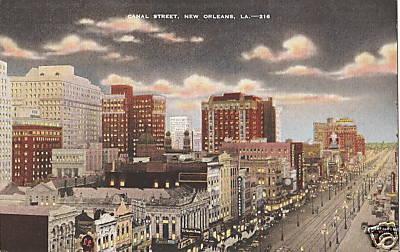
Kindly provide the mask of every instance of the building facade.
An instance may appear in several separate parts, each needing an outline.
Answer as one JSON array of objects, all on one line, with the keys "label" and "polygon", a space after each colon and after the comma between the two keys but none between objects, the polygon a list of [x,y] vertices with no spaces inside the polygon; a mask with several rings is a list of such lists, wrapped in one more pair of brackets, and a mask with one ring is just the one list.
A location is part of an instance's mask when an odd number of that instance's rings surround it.
[{"label": "building facade", "polygon": [[342,156],[345,161],[350,161],[354,157],[360,152],[365,156],[365,140],[362,135],[358,134],[357,127],[355,123],[351,119],[347,118],[336,119],[332,118],[328,118],[326,123],[316,122],[314,124],[314,141],[320,143],[323,149],[327,149],[331,146],[332,142],[332,137],[333,133],[337,138],[338,148]]},{"label": "building facade", "polygon": [[20,185],[26,185],[45,179],[52,174],[52,161],[51,163],[53,149],[60,148],[62,147],[62,128],[55,123],[47,120],[28,118],[17,118],[13,120],[12,157],[12,181]]},{"label": "building facade", "polygon": [[111,252],[116,251],[117,246],[116,239],[117,235],[116,228],[117,220],[115,216],[111,216],[110,214],[106,213],[105,213],[101,215],[99,219],[95,220],[95,226],[96,242],[95,251],[107,252]]},{"label": "building facade", "polygon": [[223,142],[228,139],[239,141],[244,140],[250,140],[260,138],[267,138],[269,142],[275,142],[276,138],[275,108],[272,103],[272,97],[265,100],[255,96],[247,95],[240,93],[226,93],[221,96],[211,96],[207,102],[202,102],[202,149],[209,152],[218,152]]},{"label": "building facade", "polygon": [[116,224],[116,245],[117,251],[124,252],[131,252],[132,250],[132,236],[133,214],[131,210],[126,206],[124,201],[122,201],[120,206],[115,210],[114,216],[116,216],[117,223]]},{"label": "building facade", "polygon": [[87,148],[73,149],[54,149],[52,152],[52,172],[53,176],[60,177],[73,177],[91,175],[99,175],[103,173],[103,161],[102,157],[104,152],[100,143],[95,144],[90,144]]},{"label": "building facade", "polygon": [[19,77],[14,76],[10,77],[12,86],[12,104],[15,109],[19,107],[29,107],[39,110],[42,118],[57,121],[63,130],[63,148],[75,148],[80,145],[95,142],[99,142],[101,134],[101,92],[100,87],[93,85],[88,79],[75,75],[73,66],[62,65],[56,66],[40,66],[37,68],[32,68],[25,76]]},{"label": "building facade", "polygon": [[0,137],[0,183],[5,182],[6,183],[12,181],[12,140],[11,107],[12,103],[11,102],[11,88],[8,77],[7,72],[7,63],[0,60]]},{"label": "building facade", "polygon": [[168,128],[171,134],[172,146],[172,148],[177,149],[183,149],[183,136],[185,131],[188,130],[190,133],[192,130],[192,121],[190,117],[186,116],[171,116],[170,118],[169,116]]},{"label": "building facade", "polygon": [[193,151],[198,152],[202,151],[202,133],[201,129],[193,129],[192,134],[192,149]]},{"label": "building facade", "polygon": [[296,178],[292,178],[293,182],[297,184],[297,189],[302,189],[304,183],[303,178],[304,177],[303,170],[303,156],[302,143],[298,142],[290,142],[290,141],[282,143],[269,143],[263,140],[255,140],[251,141],[236,141],[226,142],[222,144],[221,150],[225,151],[230,154],[231,154],[234,159],[238,159],[240,164],[244,161],[259,160],[265,160],[273,158],[282,159],[288,162],[288,169],[285,168],[282,172],[284,178],[291,178],[290,174],[294,174]]},{"label": "building facade", "polygon": [[104,95],[102,103],[102,137],[103,147],[108,148],[119,148],[119,154],[126,158],[132,160],[132,158],[137,156],[137,149],[138,141],[141,135],[148,132],[154,137],[158,149],[163,149],[164,145],[166,106],[166,99],[158,95],[133,95],[133,90],[131,86],[127,85],[111,85],[111,95]]},{"label": "building facade", "polygon": [[134,95],[132,101],[131,113],[132,115],[131,119],[132,125],[132,148],[133,156],[137,156],[137,143],[140,136],[146,132],[151,133],[156,142],[157,149],[164,149],[165,124],[166,108],[166,101],[165,97],[157,95]]},{"label": "building facade", "polygon": [[132,133],[132,125],[131,115],[133,91],[132,87],[127,85],[111,85],[111,95],[103,95],[102,106],[102,140],[104,148],[119,148],[119,155],[132,156],[133,151],[132,140],[129,135]]}]

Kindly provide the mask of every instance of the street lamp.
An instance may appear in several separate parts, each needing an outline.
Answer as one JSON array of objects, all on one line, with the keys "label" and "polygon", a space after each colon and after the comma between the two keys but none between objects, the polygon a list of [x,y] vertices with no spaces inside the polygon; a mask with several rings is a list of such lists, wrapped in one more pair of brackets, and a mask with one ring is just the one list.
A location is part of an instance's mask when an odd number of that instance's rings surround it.
[{"label": "street lamp", "polygon": [[336,189],[337,185],[338,184],[334,184],[334,191],[335,197],[337,194]]},{"label": "street lamp", "polygon": [[284,225],[283,227],[284,223],[284,216],[282,213],[282,218],[281,222],[282,220],[281,229],[281,241],[284,241]]},{"label": "street lamp", "polygon": [[321,207],[323,207],[323,194],[324,190],[322,189],[320,190],[321,194]]},{"label": "street lamp", "polygon": [[327,250],[326,241],[326,235],[328,235],[328,230],[326,224],[324,224],[322,230],[321,228],[321,233],[324,237],[324,252],[328,251]]},{"label": "street lamp", "polygon": [[347,209],[348,207],[346,202],[345,200],[343,205],[344,213],[344,218],[345,224],[344,229],[347,229]]},{"label": "street lamp", "polygon": [[354,214],[355,212],[355,203],[354,194],[356,193],[352,192],[352,202],[353,210],[352,208],[353,212]]},{"label": "street lamp", "polygon": [[314,214],[314,200],[315,196],[313,192],[311,195],[311,202],[312,210],[312,214]]},{"label": "street lamp", "polygon": [[329,184],[328,187],[328,200],[331,200],[331,186],[333,185]]},{"label": "street lamp", "polygon": [[359,212],[360,210],[360,191],[358,188],[357,195],[358,209]]},{"label": "street lamp", "polygon": [[[301,210],[297,210],[296,213],[297,214],[296,219],[297,227],[299,227],[299,211]],[[297,208],[301,205],[297,202],[296,204],[295,204],[296,209]]]},{"label": "street lamp", "polygon": [[336,210],[335,212],[334,221],[336,236],[336,244],[339,244],[339,240],[338,229],[338,223],[340,219],[339,214],[338,216],[338,211]]},{"label": "street lamp", "polygon": [[340,179],[340,190],[342,190],[343,182],[343,177],[341,174]]}]

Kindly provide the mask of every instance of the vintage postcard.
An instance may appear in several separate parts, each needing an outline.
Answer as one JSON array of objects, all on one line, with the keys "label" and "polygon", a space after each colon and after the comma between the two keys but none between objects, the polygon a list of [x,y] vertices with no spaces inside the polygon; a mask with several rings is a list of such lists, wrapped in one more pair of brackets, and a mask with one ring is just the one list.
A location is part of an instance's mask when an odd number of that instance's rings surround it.
[{"label": "vintage postcard", "polygon": [[398,159],[398,103],[397,0],[286,0],[217,1],[167,0],[35,0],[0,0],[0,252],[131,252],[135,251],[230,252],[236,251],[313,252],[355,252],[394,251],[399,250]]}]

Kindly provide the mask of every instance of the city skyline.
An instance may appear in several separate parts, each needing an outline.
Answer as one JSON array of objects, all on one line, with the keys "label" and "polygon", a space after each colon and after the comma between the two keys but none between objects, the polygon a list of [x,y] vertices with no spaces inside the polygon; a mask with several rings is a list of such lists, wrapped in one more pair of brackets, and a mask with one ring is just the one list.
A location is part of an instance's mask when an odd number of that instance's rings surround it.
[{"label": "city skyline", "polygon": [[[349,3],[336,3],[328,2],[321,5],[309,3],[316,12],[304,13],[305,3],[288,2],[285,6],[281,4],[267,4],[255,1],[250,7],[245,7],[238,11],[234,4],[214,4],[174,5],[166,2],[156,5],[152,2],[130,4],[126,3],[105,3],[95,7],[90,3],[53,4],[47,5],[42,2],[12,8],[12,4],[2,1],[0,6],[8,11],[0,17],[0,58],[8,63],[8,76],[23,76],[34,66],[63,64],[74,65],[77,74],[86,78],[106,91],[108,84],[133,84],[136,93],[145,92],[161,93],[167,97],[167,116],[180,115],[192,116],[194,128],[200,126],[200,104],[210,96],[227,92],[242,91],[264,97],[272,96],[281,110],[282,139],[290,138],[305,141],[312,138],[312,123],[331,117],[351,117],[368,142],[396,140],[397,126],[397,86],[396,77],[397,71],[396,18],[395,3],[378,3],[371,1],[356,1]],[[127,18],[129,14],[167,13],[187,14],[204,14],[234,13],[237,20],[139,19]],[[272,18],[263,20],[240,20],[240,14],[260,14],[260,12],[270,14]]]}]

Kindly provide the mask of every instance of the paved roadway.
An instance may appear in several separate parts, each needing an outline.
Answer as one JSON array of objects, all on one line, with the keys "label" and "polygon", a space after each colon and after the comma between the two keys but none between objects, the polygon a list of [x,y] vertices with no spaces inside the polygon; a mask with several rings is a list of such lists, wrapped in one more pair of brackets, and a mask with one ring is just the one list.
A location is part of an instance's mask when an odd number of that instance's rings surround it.
[{"label": "paved roadway", "polygon": [[[338,226],[338,234],[339,242],[343,241],[346,231],[351,230],[357,233],[361,232],[360,223],[364,215],[368,215],[368,209],[364,210],[368,203],[363,205],[359,219],[359,225],[357,217],[353,228],[351,221],[358,213],[357,197],[355,200],[355,213],[353,211],[352,200],[347,201],[346,219],[347,229],[345,229],[344,212],[343,206],[346,199],[346,194],[349,192],[344,185],[342,190],[338,190],[336,197],[333,190],[331,192],[331,200],[328,200],[328,192],[323,192],[323,207],[321,207],[321,193],[314,200],[314,209],[319,207],[318,213],[314,214],[311,213],[311,201],[295,212],[289,213],[287,217],[282,220],[269,229],[266,239],[261,241],[261,247],[256,251],[266,251],[267,245],[272,245],[272,251],[277,251],[280,247],[288,248],[288,251],[301,251],[302,248],[305,251],[324,251],[324,237],[321,233],[322,228],[326,225],[328,233],[325,237],[326,241],[327,251],[361,251],[359,250],[353,250],[351,245],[343,245],[337,249],[336,240],[336,235],[334,225],[334,217],[336,213],[339,217]],[[373,173],[380,169],[387,160],[394,156],[394,151],[390,151],[386,150],[378,153],[367,159],[367,162],[372,162],[371,165],[377,167],[371,170],[367,170],[362,174]],[[352,192],[361,187],[363,182],[360,175],[356,180],[350,183]],[[297,228],[297,213],[299,214],[300,226]],[[285,240],[281,241],[281,231],[283,227],[284,239]],[[364,242],[363,237],[359,242]]]},{"label": "paved roadway", "polygon": [[[348,251],[347,247],[348,248],[352,248],[353,251],[360,251],[371,252],[380,251],[372,247],[370,239],[368,235],[363,233],[360,227],[362,222],[368,222],[368,224],[375,224],[383,220],[376,217],[370,213],[374,207],[367,202],[362,206],[360,213],[355,218],[351,227],[341,243],[337,251]],[[394,161],[394,155],[392,155],[388,163],[386,164],[381,173],[381,179],[384,179],[384,175],[389,173],[386,172],[390,171],[395,168]],[[396,251],[400,250],[398,244],[391,250]],[[376,191],[376,185],[371,192],[371,194]],[[384,193],[384,190],[381,191]],[[385,251],[387,250],[380,250]]]}]

